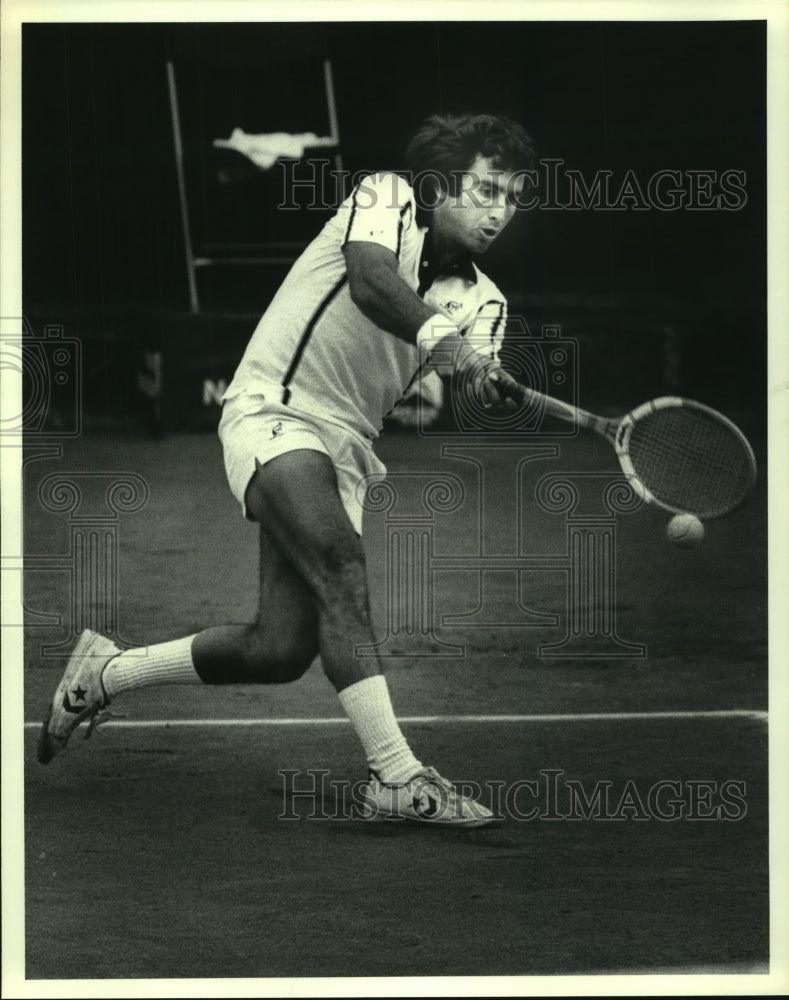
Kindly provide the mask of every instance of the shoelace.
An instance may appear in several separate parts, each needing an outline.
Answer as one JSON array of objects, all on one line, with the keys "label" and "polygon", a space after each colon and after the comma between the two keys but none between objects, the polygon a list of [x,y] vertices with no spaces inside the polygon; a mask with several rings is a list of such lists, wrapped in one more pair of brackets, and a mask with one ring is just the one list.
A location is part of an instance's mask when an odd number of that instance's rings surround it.
[{"label": "shoelace", "polygon": [[419,772],[411,778],[409,783],[418,781],[421,779],[427,784],[432,784],[442,789],[449,795],[456,795],[457,791],[452,782],[442,776],[433,768],[429,767]]},{"label": "shoelace", "polygon": [[95,730],[99,734],[103,726],[111,719],[123,719],[127,718],[126,714],[110,712],[106,707],[105,709],[101,709],[94,713],[90,720],[90,722],[83,738],[88,739]]},{"label": "shoelace", "polygon": [[402,785],[410,785],[417,782],[431,783],[443,788],[448,792],[452,793],[456,793],[455,787],[450,780],[443,777],[432,767],[427,767],[421,769],[405,782],[399,782],[391,783],[383,782],[374,770],[369,769],[369,777],[371,781],[379,782],[380,784],[393,786]]}]

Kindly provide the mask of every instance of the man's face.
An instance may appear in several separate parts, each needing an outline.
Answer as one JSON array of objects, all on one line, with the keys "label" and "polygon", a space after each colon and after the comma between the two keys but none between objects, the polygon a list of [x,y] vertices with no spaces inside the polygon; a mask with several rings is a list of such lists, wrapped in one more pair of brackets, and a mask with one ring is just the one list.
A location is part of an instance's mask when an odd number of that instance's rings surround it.
[{"label": "man's face", "polygon": [[478,156],[460,179],[456,195],[447,195],[432,213],[435,238],[447,253],[468,252],[475,255],[484,253],[511,220],[516,210],[516,201],[523,189],[524,177],[514,177],[513,173],[494,168],[489,158]]}]

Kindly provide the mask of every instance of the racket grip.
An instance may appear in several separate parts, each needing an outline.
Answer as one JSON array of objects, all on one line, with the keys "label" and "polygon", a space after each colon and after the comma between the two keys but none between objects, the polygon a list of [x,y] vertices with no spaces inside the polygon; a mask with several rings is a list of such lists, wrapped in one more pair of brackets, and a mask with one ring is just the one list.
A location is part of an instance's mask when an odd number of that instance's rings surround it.
[{"label": "racket grip", "polygon": [[590,414],[586,414],[575,407],[538,391],[518,383],[506,383],[501,386],[502,390],[511,396],[515,401],[527,406],[539,405],[550,415],[568,423],[586,425],[585,417],[589,417],[593,422],[594,418]]},{"label": "racket grip", "polygon": [[539,405],[546,414],[574,426],[590,430],[612,441],[615,439],[618,425],[618,421],[596,415],[516,382],[508,380],[498,382],[501,391],[523,405],[528,406]]}]

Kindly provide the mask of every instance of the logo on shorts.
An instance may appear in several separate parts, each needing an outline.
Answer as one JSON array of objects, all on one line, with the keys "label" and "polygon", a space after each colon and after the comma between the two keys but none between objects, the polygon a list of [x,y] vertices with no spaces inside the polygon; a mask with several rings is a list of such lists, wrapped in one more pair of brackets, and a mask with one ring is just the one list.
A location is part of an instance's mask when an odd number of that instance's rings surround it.
[{"label": "logo on shorts", "polygon": [[280,421],[272,428],[271,437],[272,439],[279,436],[283,433],[283,429],[282,422]]}]

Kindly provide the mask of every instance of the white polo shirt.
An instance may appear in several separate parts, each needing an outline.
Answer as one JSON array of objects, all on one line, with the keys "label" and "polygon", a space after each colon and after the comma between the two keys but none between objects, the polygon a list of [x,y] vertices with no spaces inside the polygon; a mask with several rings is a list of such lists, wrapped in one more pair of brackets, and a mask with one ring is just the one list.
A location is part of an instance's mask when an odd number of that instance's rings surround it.
[{"label": "white polo shirt", "polygon": [[[422,260],[429,227],[417,224],[417,207],[413,190],[404,178],[391,172],[369,176],[360,183],[297,260],[259,322],[224,398],[229,399],[243,393],[258,396],[346,427],[367,438],[377,438],[384,420],[419,375],[419,349],[370,321],[351,300],[343,248],[350,241],[374,242],[390,249],[398,257],[400,278],[412,289],[420,293],[420,273],[433,276],[429,259]],[[469,260],[447,274],[438,274],[423,294],[426,303],[450,319],[479,351],[492,358],[497,357],[506,324],[506,301],[496,286]]]}]

